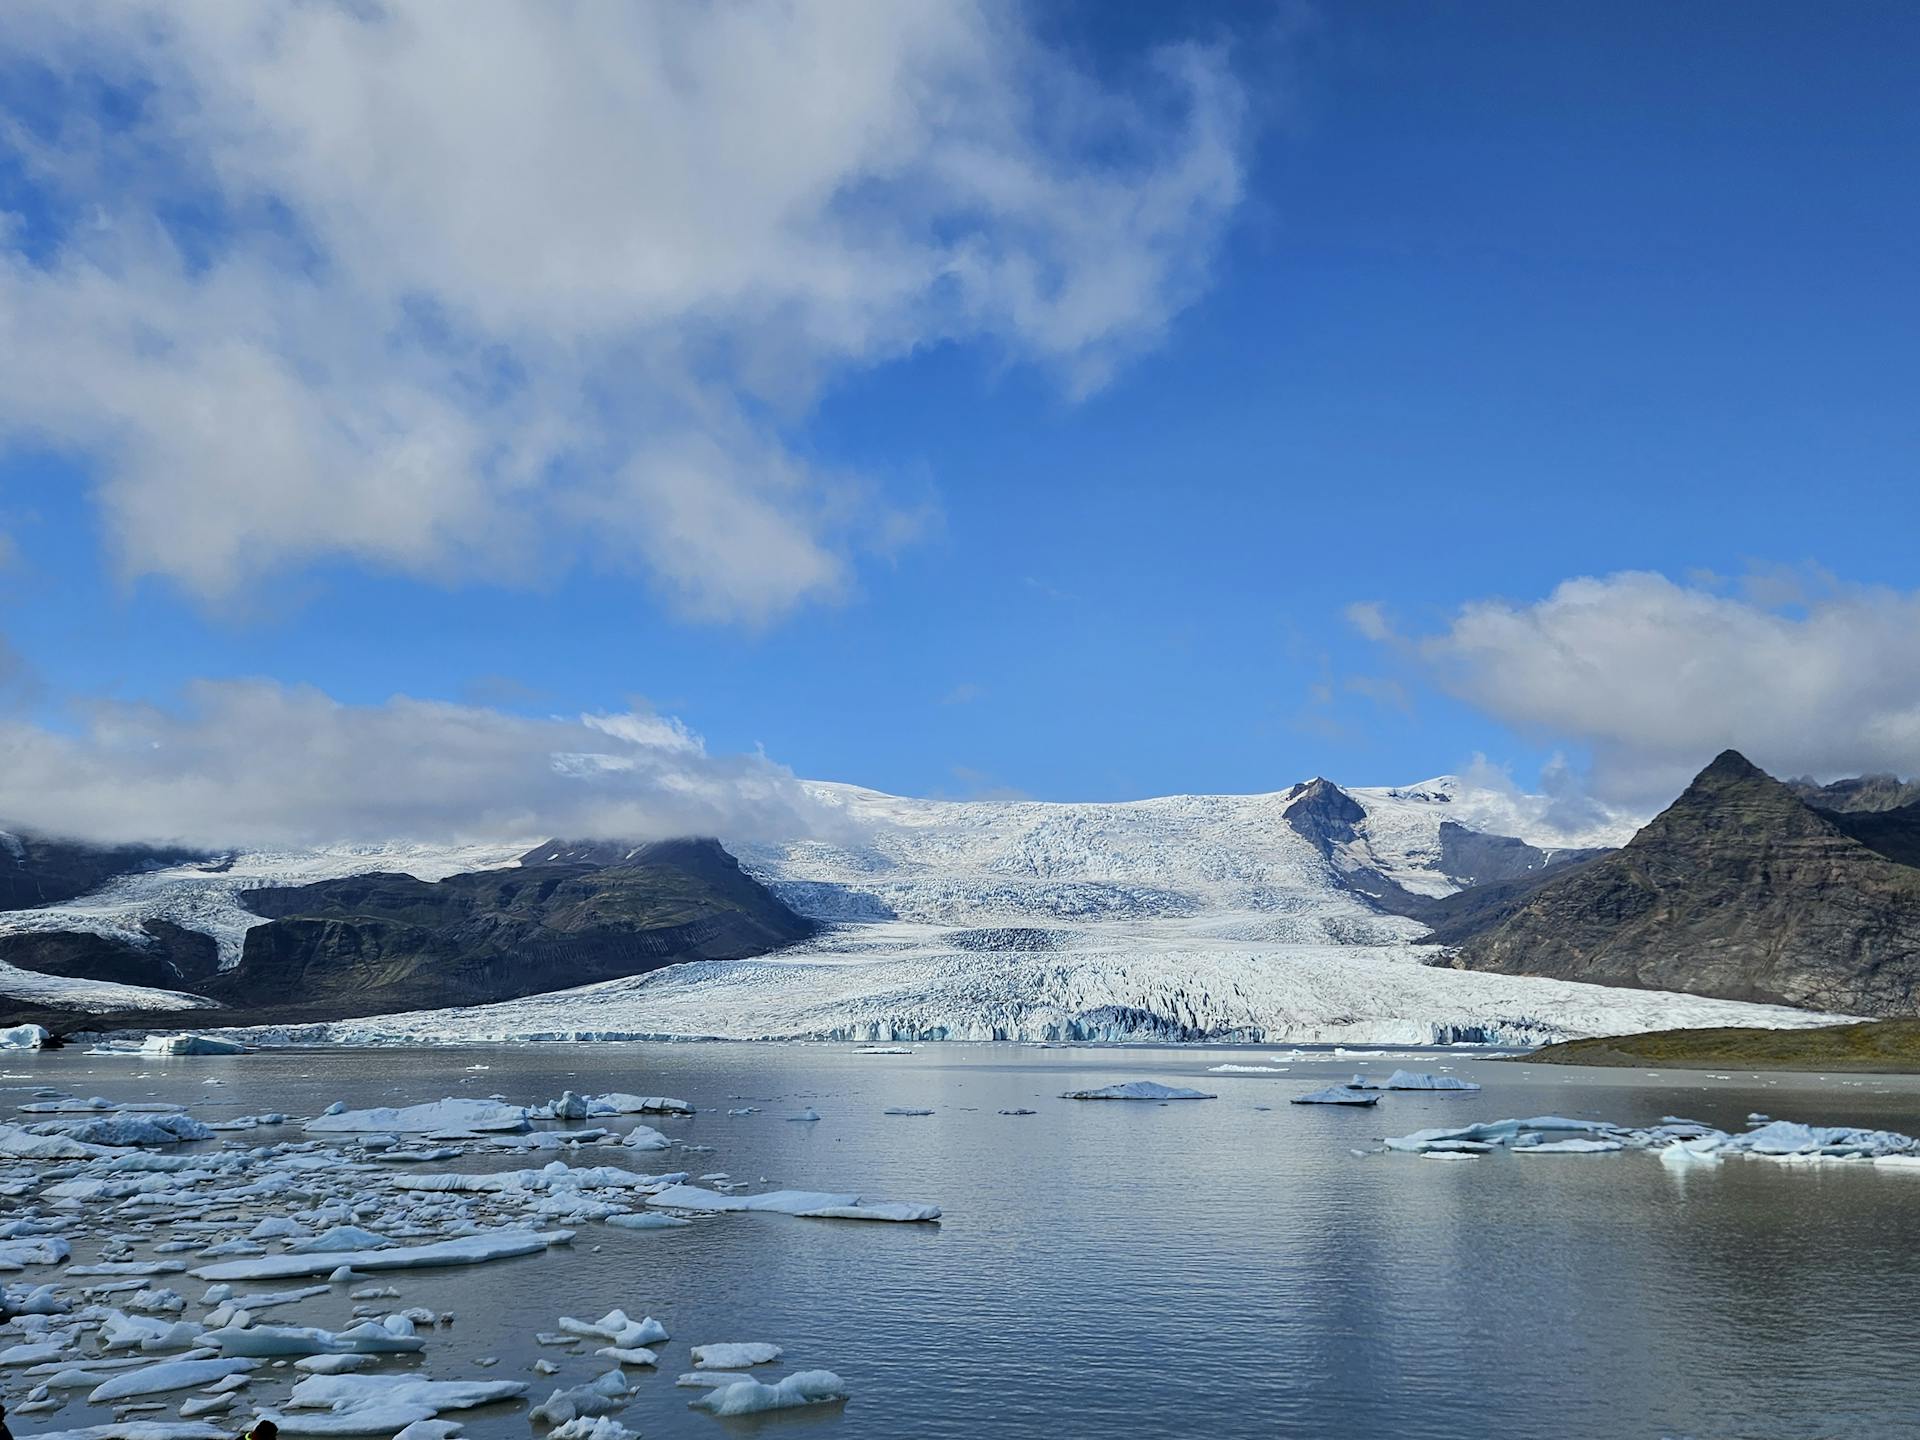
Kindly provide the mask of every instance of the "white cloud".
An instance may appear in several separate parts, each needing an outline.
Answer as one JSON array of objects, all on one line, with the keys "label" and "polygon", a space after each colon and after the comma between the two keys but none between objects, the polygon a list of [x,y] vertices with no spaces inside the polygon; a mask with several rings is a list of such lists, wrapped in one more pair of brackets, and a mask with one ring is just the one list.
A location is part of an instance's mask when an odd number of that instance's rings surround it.
[{"label": "white cloud", "polygon": [[[408,574],[516,579],[583,551],[637,568],[695,617],[757,621],[844,591],[855,555],[898,527],[879,496],[847,504],[848,478],[817,473],[791,442],[814,397],[838,376],[945,340],[982,341],[1085,392],[1160,335],[1202,286],[1221,227],[1240,197],[1244,97],[1222,53],[1194,46],[1157,52],[1146,84],[1108,88],[1035,39],[1016,10],[988,4],[585,5],[330,3],[254,7],[217,0],[28,0],[0,30],[1,149],[11,149],[59,222],[52,246],[0,245],[0,435],[51,440],[97,460],[108,531],[126,573],[165,575],[214,600],[288,565],[339,555]],[[105,86],[118,97],[111,115],[88,102]]]},{"label": "white cloud", "polygon": [[11,828],[105,842],[171,841],[210,848],[352,841],[498,841],[504,837],[659,838],[693,834],[756,842],[832,832],[838,822],[806,795],[788,771],[759,755],[715,756],[676,719],[642,712],[534,720],[486,708],[398,697],[380,705],[342,705],[316,690],[258,682],[198,682],[177,708],[107,703],[91,705],[72,733],[0,718],[0,822]]},{"label": "white cloud", "polygon": [[1443,632],[1407,639],[1381,632],[1442,688],[1523,732],[1591,747],[1596,792],[1625,800],[1668,797],[1720,749],[1734,747],[1774,774],[1830,777],[1875,771],[1920,772],[1920,593],[1828,585],[1793,590],[1790,609],[1763,602],[1784,598],[1776,585],[1738,595],[1638,571],[1598,578],[1572,578],[1532,605],[1482,599],[1463,606]]}]

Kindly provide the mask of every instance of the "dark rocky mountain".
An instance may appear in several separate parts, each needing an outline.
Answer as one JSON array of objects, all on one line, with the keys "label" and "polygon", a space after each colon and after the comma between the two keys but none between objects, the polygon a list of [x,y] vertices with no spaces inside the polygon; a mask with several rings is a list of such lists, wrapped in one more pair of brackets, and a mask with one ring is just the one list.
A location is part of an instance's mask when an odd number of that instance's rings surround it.
[{"label": "dark rocky mountain", "polygon": [[200,852],[144,846],[102,846],[15,833],[0,835],[0,910],[14,910],[64,902],[88,893],[123,874],[206,859]]},{"label": "dark rocky mountain", "polygon": [[1798,795],[1816,808],[1839,813],[1879,812],[1920,805],[1920,781],[1908,781],[1886,773],[1839,780],[1822,786],[1807,776],[1784,782]]},{"label": "dark rocky mountain", "polygon": [[1920,827],[1905,811],[1837,812],[1816,808],[1795,787],[1772,778],[1730,750],[1704,769],[1683,795],[1620,850],[1571,867],[1537,886],[1497,922],[1466,939],[1451,961],[1460,967],[1751,1000],[1870,1015],[1920,1014],[1920,870],[1911,861]]},{"label": "dark rocky mountain", "polygon": [[[201,1013],[201,1023],[238,1024],[308,1021],[495,1001],[645,973],[683,960],[748,958],[803,940],[816,929],[748,875],[716,840],[693,839],[589,849],[552,842],[530,856],[567,853],[575,860],[461,874],[431,884],[400,873],[370,874],[300,886],[245,891],[244,904],[268,922],[251,929],[239,966],[221,973],[213,939],[160,921],[148,922],[145,945],[79,932],[28,932],[0,936],[0,961],[39,972],[187,991],[215,1000],[223,1009]],[[133,1012],[102,1017],[19,1005],[0,1018],[37,1021],[57,1031],[139,1024],[150,1018]]]},{"label": "dark rocky mountain", "polygon": [[713,840],[681,840],[623,849],[616,864],[540,864],[461,874],[433,884],[397,874],[371,874],[305,886],[247,891],[243,901],[270,921],[249,931],[241,964],[201,987],[203,993],[237,1008],[272,1007],[280,1018],[309,1017],[321,1011],[345,1015],[490,1002],[645,973],[682,960],[747,958],[806,938],[815,928],[742,871],[732,856]]},{"label": "dark rocky mountain", "polygon": [[148,920],[142,927],[150,938],[144,945],[89,932],[65,931],[22,932],[0,935],[0,961],[28,971],[194,993],[218,970],[218,949],[212,937],[160,920]]}]

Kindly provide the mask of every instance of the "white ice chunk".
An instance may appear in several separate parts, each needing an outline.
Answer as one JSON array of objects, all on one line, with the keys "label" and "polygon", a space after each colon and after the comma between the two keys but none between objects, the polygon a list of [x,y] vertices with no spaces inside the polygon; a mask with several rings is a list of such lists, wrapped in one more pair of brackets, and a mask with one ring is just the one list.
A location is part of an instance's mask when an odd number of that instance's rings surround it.
[{"label": "white ice chunk", "polygon": [[450,1098],[400,1108],[382,1107],[359,1110],[331,1110],[305,1123],[306,1132],[320,1134],[385,1133],[401,1134],[445,1131],[516,1132],[528,1129],[528,1109],[489,1100]]},{"label": "white ice chunk", "polygon": [[807,1218],[818,1218],[907,1223],[939,1221],[942,1212],[939,1207],[899,1202],[844,1206],[830,1206],[797,1212]]},{"label": "white ice chunk", "polygon": [[844,1382],[834,1373],[822,1369],[794,1373],[769,1386],[750,1378],[716,1389],[690,1403],[690,1408],[702,1409],[719,1416],[738,1416],[826,1403],[845,1399],[848,1393]]},{"label": "white ice chunk", "polygon": [[169,1360],[168,1361],[119,1374],[101,1384],[88,1395],[89,1402],[97,1404],[128,1398],[203,1386],[231,1375],[248,1372],[254,1368],[253,1361],[244,1359]]},{"label": "white ice chunk", "polygon": [[1365,1107],[1377,1104],[1380,1098],[1380,1094],[1355,1089],[1344,1085],[1337,1085],[1291,1097],[1290,1103]]},{"label": "white ice chunk", "polygon": [[1479,1091],[1482,1087],[1477,1083],[1451,1076],[1439,1075],[1397,1069],[1385,1078],[1356,1074],[1348,1084],[1351,1088],[1384,1090]]},{"label": "white ice chunk", "polygon": [[192,1055],[199,1056],[244,1054],[249,1048],[241,1042],[203,1035],[181,1033],[168,1035],[148,1035],[139,1047],[142,1053],[153,1055]]},{"label": "white ice chunk", "polygon": [[691,1347],[691,1357],[697,1369],[739,1369],[776,1362],[783,1352],[779,1346],[763,1342],[730,1342]]},{"label": "white ice chunk", "polygon": [[1195,1100],[1218,1098],[1212,1094],[1192,1089],[1172,1086],[1149,1080],[1138,1080],[1109,1085],[1104,1087],[1066,1092],[1061,1098],[1076,1100],[1114,1100],[1147,1101]]},{"label": "white ice chunk", "polygon": [[647,1205],[667,1209],[732,1212],[761,1211],[798,1215],[821,1209],[857,1206],[862,1199],[858,1193],[782,1190],[753,1195],[728,1195],[685,1184],[677,1184],[647,1198]]},{"label": "white ice chunk", "polygon": [[496,1230],[417,1246],[369,1251],[323,1253],[310,1256],[287,1254],[223,1262],[194,1270],[196,1277],[208,1280],[266,1280],[329,1273],[433,1267],[478,1263],[536,1253],[552,1245],[571,1241],[571,1231]]}]

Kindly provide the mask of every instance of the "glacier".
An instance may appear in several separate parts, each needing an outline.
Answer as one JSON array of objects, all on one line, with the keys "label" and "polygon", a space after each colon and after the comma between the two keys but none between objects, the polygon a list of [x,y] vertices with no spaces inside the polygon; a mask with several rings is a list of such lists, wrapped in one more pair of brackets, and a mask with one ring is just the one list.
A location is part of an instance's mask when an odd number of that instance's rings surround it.
[{"label": "glacier", "polygon": [[[1521,840],[1545,852],[1624,842],[1634,818],[1602,812],[1567,829],[1546,799],[1440,777],[1411,786],[1340,790],[1318,781],[1263,795],[1175,796],[1121,803],[918,800],[837,783],[808,782],[807,793],[838,816],[834,839],[729,846],[756,878],[824,927],[811,941],[752,960],[681,963],[647,975],[492,1004],[247,1032],[258,1043],[389,1044],[651,1038],[818,1039],[882,1046],[903,1041],[1201,1041],[1416,1045],[1460,1043],[1526,1046],[1577,1037],[1696,1026],[1800,1026],[1846,1018],[1754,1004],[1438,968],[1423,926],[1369,899],[1394,886],[1409,896],[1441,897],[1462,887],[1447,870],[1444,824]],[[453,849],[397,845],[238,855],[220,872],[189,866],[125,877],[78,902],[0,916],[0,928],[90,928],[135,937],[143,920],[165,919],[215,935],[224,964],[236,960],[254,918],[237,903],[240,890],[388,868],[428,878],[512,863],[527,842]],[[113,1005],[150,1004],[159,993],[120,986]],[[14,976],[0,972],[0,993],[15,993]]]},{"label": "glacier", "polygon": [[1331,836],[1294,811],[1313,800],[1312,784],[1256,796],[1177,796],[1123,803],[917,800],[821,781],[806,788],[864,840],[732,846],[756,878],[827,928],[811,941],[755,960],[682,963],[648,975],[488,1005],[393,1015],[282,1032],[281,1038],[339,1044],[686,1038],[900,1041],[1219,1041],[1420,1045],[1459,1043],[1528,1046],[1576,1037],[1695,1026],[1799,1026],[1837,1019],[1781,1007],[1437,968],[1419,922],[1381,911],[1353,881],[1388,882],[1414,895],[1443,896],[1462,887],[1443,870],[1442,823],[1518,838],[1547,851],[1624,842],[1633,819],[1607,813],[1572,831],[1556,828],[1548,801],[1441,777],[1413,786],[1342,791],[1361,818]]}]

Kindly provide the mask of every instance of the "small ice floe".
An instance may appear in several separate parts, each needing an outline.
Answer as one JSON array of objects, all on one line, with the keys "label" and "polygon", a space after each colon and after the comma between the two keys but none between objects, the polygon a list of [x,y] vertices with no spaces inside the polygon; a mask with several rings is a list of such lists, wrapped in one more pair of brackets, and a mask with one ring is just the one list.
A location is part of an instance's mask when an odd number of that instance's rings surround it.
[{"label": "small ice floe", "polygon": [[140,1053],[148,1055],[202,1056],[234,1055],[248,1053],[248,1047],[240,1042],[206,1035],[182,1033],[146,1036],[140,1046]]},{"label": "small ice floe", "polygon": [[690,1353],[696,1369],[719,1370],[742,1369],[778,1361],[782,1353],[781,1347],[763,1342],[733,1342],[693,1346]]},{"label": "small ice floe", "polygon": [[595,1354],[609,1358],[617,1365],[626,1366],[652,1367],[657,1364],[658,1356],[654,1350],[644,1347],[629,1347],[609,1346],[596,1349]]},{"label": "small ice floe", "polygon": [[935,1206],[895,1202],[866,1204],[827,1206],[796,1212],[803,1218],[837,1219],[863,1221],[905,1223],[937,1222],[941,1217],[941,1209]]},{"label": "small ice floe", "polygon": [[203,1386],[235,1374],[245,1373],[254,1369],[253,1361],[245,1359],[183,1359],[158,1363],[118,1374],[98,1385],[88,1396],[89,1403],[97,1404]]},{"label": "small ice floe", "polygon": [[230,1261],[202,1267],[191,1273],[205,1280],[247,1280],[278,1279],[331,1272],[346,1279],[360,1278],[355,1272],[471,1264],[537,1253],[553,1245],[572,1241],[571,1230],[540,1231],[501,1229],[414,1246],[381,1250],[305,1255],[286,1254]]},{"label": "small ice floe", "polygon": [[1575,1137],[1553,1141],[1545,1141],[1529,1144],[1515,1143],[1512,1148],[1514,1154],[1527,1155],[1589,1154],[1616,1152],[1625,1148],[1618,1140]]},{"label": "small ice floe", "polygon": [[1097,1088],[1066,1092],[1061,1098],[1075,1100],[1166,1101],[1179,1100],[1202,1100],[1218,1098],[1213,1094],[1183,1087],[1170,1086],[1157,1081],[1138,1080],[1118,1083]]},{"label": "small ice floe", "polygon": [[617,1347],[645,1346],[664,1342],[671,1338],[663,1324],[650,1316],[638,1322],[631,1320],[622,1309],[614,1309],[597,1321],[586,1321],[564,1316],[558,1322],[561,1330],[571,1335],[605,1340]]},{"label": "small ice floe", "polygon": [[810,1211],[841,1206],[857,1206],[862,1202],[860,1194],[852,1192],[817,1192],[793,1190],[779,1190],[753,1195],[725,1195],[687,1184],[677,1184],[646,1198],[647,1205],[664,1209],[723,1212],[764,1211],[797,1215]]},{"label": "small ice floe", "polygon": [[384,1235],[355,1226],[345,1224],[333,1226],[319,1234],[298,1236],[287,1248],[289,1253],[335,1255],[390,1247],[395,1243]]},{"label": "small ice floe", "polygon": [[451,1098],[403,1107],[381,1107],[358,1110],[331,1107],[302,1127],[309,1134],[391,1133],[397,1135],[441,1132],[510,1133],[528,1129],[529,1109],[489,1100]]},{"label": "small ice floe", "polygon": [[549,1440],[637,1440],[638,1432],[632,1431],[610,1416],[589,1417],[579,1416],[553,1428],[549,1433]]},{"label": "small ice floe", "polygon": [[852,1053],[856,1055],[910,1055],[914,1053],[910,1048],[891,1046],[868,1045],[855,1048]]},{"label": "small ice floe", "polygon": [[1659,1151],[1663,1164],[1678,1167],[1721,1163],[1718,1138],[1679,1139]]},{"label": "small ice floe", "polygon": [[468,1409],[522,1397],[528,1387],[522,1382],[434,1381],[409,1375],[387,1376],[342,1375],[309,1377],[295,1384],[284,1409],[264,1413],[263,1418],[272,1419],[283,1434],[321,1436],[394,1436],[414,1423],[434,1421],[442,1411]]},{"label": "small ice floe", "polygon": [[605,1223],[624,1229],[643,1230],[689,1227],[693,1222],[681,1217],[649,1212],[633,1212],[607,1216]]},{"label": "small ice floe", "polygon": [[1272,1074],[1289,1073],[1291,1067],[1251,1064],[1223,1063],[1208,1067],[1208,1073],[1238,1074]]},{"label": "small ice floe", "polygon": [[1035,1110],[1023,1106],[998,1110],[999,1114],[1005,1116],[1030,1116],[1036,1114]]},{"label": "small ice floe", "polygon": [[718,1416],[739,1416],[841,1401],[847,1398],[847,1388],[839,1376],[827,1370],[812,1370],[794,1373],[771,1385],[749,1378],[709,1390],[707,1394],[691,1402],[689,1408],[704,1410]]},{"label": "small ice floe", "polygon": [[37,1050],[43,1048],[50,1037],[50,1032],[38,1024],[23,1024],[0,1029],[0,1050]]},{"label": "small ice floe", "polygon": [[16,1272],[29,1265],[51,1265],[65,1263],[71,1257],[71,1247],[66,1240],[51,1237],[6,1240],[0,1243],[0,1271]]},{"label": "small ice floe", "polygon": [[915,1117],[932,1116],[935,1112],[932,1108],[888,1107],[882,1113],[888,1116]]},{"label": "small ice floe", "polygon": [[791,1122],[811,1123],[820,1121],[822,1118],[816,1110],[811,1107],[808,1107],[798,1114],[787,1118]]},{"label": "small ice floe", "polygon": [[1374,1090],[1409,1091],[1470,1092],[1482,1089],[1480,1084],[1455,1077],[1396,1069],[1387,1077],[1355,1075],[1348,1083],[1349,1088]]},{"label": "small ice floe", "polygon": [[669,1149],[671,1142],[669,1137],[653,1127],[642,1124],[634,1127],[621,1142],[622,1147],[639,1151],[659,1151]]},{"label": "small ice floe", "polygon": [[249,1325],[210,1331],[202,1337],[205,1343],[217,1346],[225,1355],[266,1358],[283,1358],[331,1353],[384,1354],[417,1353],[425,1348],[425,1342],[415,1334],[411,1320],[395,1315],[382,1324],[369,1321],[340,1332],[311,1327]]},{"label": "small ice floe", "polygon": [[311,1355],[294,1361],[293,1368],[309,1374],[330,1375],[350,1373],[367,1368],[378,1362],[374,1354],[362,1353],[328,1353]]},{"label": "small ice floe", "polygon": [[529,1410],[528,1418],[535,1422],[558,1426],[582,1416],[600,1415],[624,1407],[633,1392],[622,1371],[615,1369],[605,1373],[590,1383],[551,1392],[547,1400]]},{"label": "small ice floe", "polygon": [[1377,1091],[1360,1090],[1347,1085],[1337,1085],[1291,1097],[1290,1103],[1365,1107],[1376,1105],[1381,1097]]},{"label": "small ice floe", "polygon": [[758,1107],[748,1106],[744,1107],[729,1109],[726,1113],[729,1118],[736,1118],[748,1116],[759,1113]]}]

